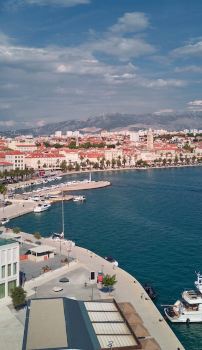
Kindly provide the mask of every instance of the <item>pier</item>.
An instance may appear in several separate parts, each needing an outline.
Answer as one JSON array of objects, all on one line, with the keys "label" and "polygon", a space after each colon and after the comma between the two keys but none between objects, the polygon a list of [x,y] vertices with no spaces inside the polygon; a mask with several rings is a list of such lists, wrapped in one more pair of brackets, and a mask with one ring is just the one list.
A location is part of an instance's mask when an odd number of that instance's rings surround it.
[{"label": "pier", "polygon": [[[79,300],[115,299],[119,305],[125,305],[130,303],[134,309],[136,316],[136,327],[134,322],[133,325],[137,332],[139,338],[142,343],[142,349],[167,350],[184,350],[184,348],[143,288],[137,279],[122,269],[115,266],[93,252],[78,246],[72,246],[70,251],[71,261],[67,264],[56,269],[43,274],[26,282],[24,287],[27,292],[27,296],[40,298],[45,297],[54,297],[53,288],[57,285],[60,278],[64,276],[69,277],[68,288],[56,294],[59,296],[73,297]],[[99,271],[111,275],[116,274],[117,283],[113,291],[109,294],[101,290],[95,280],[94,285],[88,280],[92,270],[96,276]],[[63,256],[67,255],[67,247],[68,241],[62,240],[61,242],[55,241],[50,238],[42,238],[40,243],[56,248],[56,252],[59,256]],[[20,234],[22,238],[21,243],[29,241],[36,242],[33,235],[21,232]],[[7,231],[2,236],[12,238],[12,233]],[[19,334],[16,337],[19,347],[16,346],[16,350],[20,348],[20,339]],[[4,335],[0,335],[0,342],[4,344]],[[145,347],[150,342],[152,347]],[[51,265],[51,259],[46,263]],[[0,316],[0,325],[2,320]]]}]

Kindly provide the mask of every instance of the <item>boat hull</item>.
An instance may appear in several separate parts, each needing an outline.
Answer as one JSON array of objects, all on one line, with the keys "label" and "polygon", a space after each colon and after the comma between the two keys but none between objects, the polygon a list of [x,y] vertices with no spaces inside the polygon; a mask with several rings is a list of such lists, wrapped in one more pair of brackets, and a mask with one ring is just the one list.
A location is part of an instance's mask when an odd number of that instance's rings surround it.
[{"label": "boat hull", "polygon": [[196,312],[198,311],[181,314],[177,317],[178,316],[172,317],[169,313],[169,309],[167,308],[165,308],[164,311],[167,318],[170,322],[175,323],[188,323],[186,324],[193,323],[202,323],[202,316],[201,312]]}]

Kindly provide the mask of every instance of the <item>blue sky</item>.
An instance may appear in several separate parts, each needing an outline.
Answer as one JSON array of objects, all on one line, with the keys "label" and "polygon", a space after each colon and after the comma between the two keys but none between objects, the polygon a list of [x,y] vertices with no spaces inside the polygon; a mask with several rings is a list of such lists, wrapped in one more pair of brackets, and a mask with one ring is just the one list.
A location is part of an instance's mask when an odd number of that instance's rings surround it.
[{"label": "blue sky", "polygon": [[166,0],[24,0],[0,0],[0,128],[40,126],[45,123],[71,119],[85,119],[91,116],[113,113],[151,113],[167,115],[173,111],[202,111],[202,2],[198,0]]}]

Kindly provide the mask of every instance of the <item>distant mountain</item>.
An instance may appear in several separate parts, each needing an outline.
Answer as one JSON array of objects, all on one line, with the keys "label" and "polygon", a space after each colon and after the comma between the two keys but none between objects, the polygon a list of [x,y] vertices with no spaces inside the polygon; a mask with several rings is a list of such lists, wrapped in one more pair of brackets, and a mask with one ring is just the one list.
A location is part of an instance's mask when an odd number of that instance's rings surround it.
[{"label": "distant mountain", "polygon": [[145,129],[150,127],[154,129],[180,130],[194,128],[198,129],[202,129],[202,112],[193,111],[191,112],[179,112],[151,114],[138,115],[134,114],[112,114],[95,117],[91,117],[85,120],[71,120],[54,123],[47,124],[43,126],[35,128],[15,130],[16,131],[6,131],[0,133],[9,136],[28,134],[31,134],[35,136],[42,135],[47,135],[54,134],[55,131],[60,130],[64,133],[69,130],[76,131],[74,130],[86,131],[90,130],[94,131],[103,130],[116,130],[125,128],[131,130]]}]

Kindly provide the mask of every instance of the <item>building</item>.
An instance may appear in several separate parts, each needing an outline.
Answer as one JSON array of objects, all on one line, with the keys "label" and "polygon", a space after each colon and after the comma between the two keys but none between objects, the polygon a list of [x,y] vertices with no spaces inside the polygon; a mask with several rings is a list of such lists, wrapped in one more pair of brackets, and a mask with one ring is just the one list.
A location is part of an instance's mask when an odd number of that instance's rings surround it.
[{"label": "building", "polygon": [[62,131],[56,131],[55,133],[55,137],[62,137]]},{"label": "building", "polygon": [[19,243],[11,240],[1,239],[0,240],[0,300],[9,297],[11,294],[12,289],[19,285]]},{"label": "building", "polygon": [[20,260],[27,260],[35,262],[46,261],[51,258],[54,258],[54,253],[56,249],[57,248],[45,245],[40,245],[36,247],[30,247],[26,254],[20,255]]},{"label": "building", "polygon": [[[22,350],[35,349],[71,349],[94,350],[105,350],[111,348],[118,350],[126,350],[145,349],[144,344],[141,344],[133,329],[135,316],[135,311],[130,304],[121,305],[117,304],[115,300],[111,300],[89,301],[85,302],[66,298],[50,298],[45,299],[35,299],[31,300],[27,311]],[[146,348],[151,349],[161,350],[155,341],[155,346]],[[133,322],[133,327],[127,319],[128,315]],[[127,306],[127,313],[124,312]]]},{"label": "building", "polygon": [[147,150],[151,151],[152,149],[153,151],[153,133],[151,129],[149,129],[147,133]]},{"label": "building", "polygon": [[13,169],[15,170],[17,168],[21,170],[24,170],[25,168],[25,156],[22,152],[18,151],[6,151],[5,156],[5,161],[9,162],[13,164]]},{"label": "building", "polygon": [[65,161],[65,156],[61,154],[54,152],[55,153],[43,152],[35,152],[28,155],[27,155],[25,159],[25,163],[27,168],[40,169],[56,169],[60,168],[61,163],[64,159]]},{"label": "building", "polygon": [[10,171],[13,169],[13,163],[4,161],[0,161],[0,171],[1,173],[7,171],[9,172]]}]

